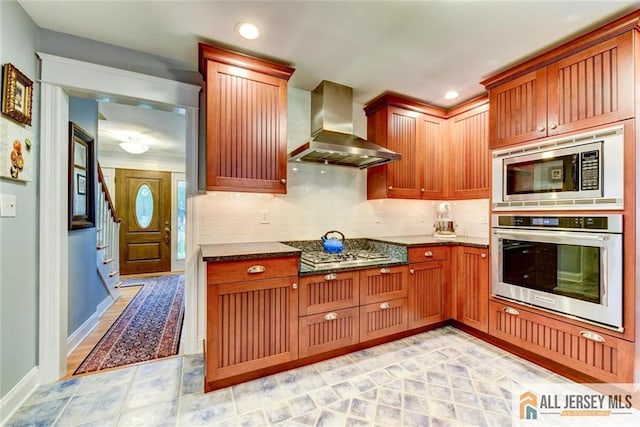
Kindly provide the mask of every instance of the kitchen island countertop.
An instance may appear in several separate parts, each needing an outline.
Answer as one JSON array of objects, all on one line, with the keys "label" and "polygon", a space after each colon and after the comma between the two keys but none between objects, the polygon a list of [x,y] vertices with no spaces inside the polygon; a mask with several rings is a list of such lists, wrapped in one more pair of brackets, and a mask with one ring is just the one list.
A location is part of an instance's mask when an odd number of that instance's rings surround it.
[{"label": "kitchen island countertop", "polygon": [[291,256],[300,256],[301,250],[278,242],[256,242],[252,243],[207,244],[200,245],[202,260],[206,262],[242,260]]},{"label": "kitchen island countertop", "polygon": [[482,248],[488,248],[489,244],[488,238],[471,237],[441,238],[437,238],[432,235],[411,235],[409,236],[394,236],[370,238],[370,240],[394,244],[409,247],[421,246],[458,245]]}]

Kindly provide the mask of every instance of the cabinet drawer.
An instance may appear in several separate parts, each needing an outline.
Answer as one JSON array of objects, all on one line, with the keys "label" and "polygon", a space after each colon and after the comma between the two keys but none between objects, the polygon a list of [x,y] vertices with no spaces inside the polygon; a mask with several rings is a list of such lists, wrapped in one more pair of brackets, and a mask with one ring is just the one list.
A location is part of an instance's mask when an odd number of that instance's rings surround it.
[{"label": "cabinet drawer", "polygon": [[364,305],[371,303],[386,301],[393,299],[407,297],[407,289],[408,271],[406,266],[398,266],[400,267],[380,268],[376,268],[360,271],[360,304]]},{"label": "cabinet drawer", "polygon": [[248,260],[231,261],[211,262],[207,264],[207,284],[227,283],[248,280],[264,279],[298,275],[299,257],[282,257],[280,258],[268,258]]},{"label": "cabinet drawer", "polygon": [[402,298],[365,305],[360,307],[360,341],[362,342],[407,330],[407,305],[408,307],[407,298]]},{"label": "cabinet drawer", "polygon": [[580,327],[545,317],[544,315],[529,311],[516,304],[504,304],[491,301],[489,308],[489,334],[583,373],[606,382],[619,383],[632,382],[633,366],[634,344],[625,340],[602,334],[596,334],[587,327]]},{"label": "cabinet drawer", "polygon": [[321,313],[356,306],[359,304],[359,271],[353,271],[351,272],[341,272],[302,277],[299,284],[299,312],[300,316]]},{"label": "cabinet drawer", "polygon": [[299,320],[299,357],[303,357],[336,349],[358,343],[359,339],[359,307],[355,307],[347,309],[339,310],[302,317]]},{"label": "cabinet drawer", "polygon": [[450,247],[446,246],[428,246],[426,247],[421,247],[409,248],[408,255],[410,263],[418,262],[433,261],[445,260],[449,258]]}]

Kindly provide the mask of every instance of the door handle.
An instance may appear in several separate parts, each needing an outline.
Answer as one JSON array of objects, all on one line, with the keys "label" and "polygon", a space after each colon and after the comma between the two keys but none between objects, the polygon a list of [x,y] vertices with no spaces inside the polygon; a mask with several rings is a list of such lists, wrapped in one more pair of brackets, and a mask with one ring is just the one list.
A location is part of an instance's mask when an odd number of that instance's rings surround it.
[{"label": "door handle", "polygon": [[164,240],[165,243],[168,244],[170,243],[170,232],[171,232],[170,228],[167,227],[163,230],[165,231]]}]

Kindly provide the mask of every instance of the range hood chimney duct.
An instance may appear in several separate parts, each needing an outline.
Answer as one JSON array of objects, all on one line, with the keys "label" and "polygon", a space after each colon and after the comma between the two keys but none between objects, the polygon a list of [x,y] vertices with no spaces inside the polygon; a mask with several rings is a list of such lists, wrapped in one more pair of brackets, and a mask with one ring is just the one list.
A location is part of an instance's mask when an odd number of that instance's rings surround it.
[{"label": "range hood chimney duct", "polygon": [[353,88],[328,81],[322,81],[311,94],[311,139],[288,154],[289,161],[300,161],[345,166],[357,167],[361,169],[384,164],[401,159],[401,155],[357,136],[353,134]]}]

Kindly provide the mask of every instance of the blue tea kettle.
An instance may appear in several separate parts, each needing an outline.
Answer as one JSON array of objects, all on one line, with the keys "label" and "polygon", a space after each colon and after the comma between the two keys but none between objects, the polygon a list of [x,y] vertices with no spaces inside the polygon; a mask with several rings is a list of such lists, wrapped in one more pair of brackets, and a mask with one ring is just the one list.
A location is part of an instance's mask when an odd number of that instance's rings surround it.
[{"label": "blue tea kettle", "polygon": [[[335,230],[331,230],[333,231],[329,231],[323,236],[321,238],[323,242],[323,248],[326,252],[331,253],[338,253],[342,252],[343,248],[343,242],[345,238],[344,234]],[[329,238],[328,235],[332,233],[340,234],[340,238],[333,237]]]}]

